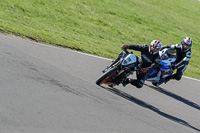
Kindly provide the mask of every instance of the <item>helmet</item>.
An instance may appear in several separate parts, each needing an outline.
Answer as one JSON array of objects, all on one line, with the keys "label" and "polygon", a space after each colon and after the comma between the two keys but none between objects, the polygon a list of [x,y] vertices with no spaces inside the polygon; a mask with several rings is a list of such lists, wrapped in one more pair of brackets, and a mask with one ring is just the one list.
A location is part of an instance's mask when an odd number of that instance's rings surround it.
[{"label": "helmet", "polygon": [[162,44],[159,40],[153,40],[151,43],[150,48],[150,52],[155,53],[159,52],[160,48],[161,50]]},{"label": "helmet", "polygon": [[182,47],[182,51],[185,52],[187,51],[191,48],[192,44],[192,39],[188,37],[185,37],[182,41],[181,43]]}]

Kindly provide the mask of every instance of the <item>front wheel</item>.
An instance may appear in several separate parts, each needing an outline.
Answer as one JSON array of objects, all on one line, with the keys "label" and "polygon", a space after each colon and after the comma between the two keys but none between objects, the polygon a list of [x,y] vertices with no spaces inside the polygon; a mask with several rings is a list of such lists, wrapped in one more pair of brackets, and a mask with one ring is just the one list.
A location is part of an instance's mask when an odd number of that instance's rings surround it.
[{"label": "front wheel", "polygon": [[116,76],[118,68],[116,67],[114,67],[112,68],[106,72],[101,75],[97,80],[96,83],[97,85],[106,84],[115,84],[111,82],[109,82],[109,78],[110,80],[115,74]]}]

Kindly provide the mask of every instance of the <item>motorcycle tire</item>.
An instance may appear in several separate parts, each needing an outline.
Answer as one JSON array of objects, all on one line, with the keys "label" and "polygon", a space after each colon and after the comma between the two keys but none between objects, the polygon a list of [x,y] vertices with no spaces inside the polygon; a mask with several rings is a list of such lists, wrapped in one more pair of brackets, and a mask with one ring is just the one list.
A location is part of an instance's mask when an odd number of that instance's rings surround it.
[{"label": "motorcycle tire", "polygon": [[118,68],[116,67],[114,67],[104,73],[97,79],[96,84],[99,85],[103,84],[104,83],[110,78],[117,73]]}]

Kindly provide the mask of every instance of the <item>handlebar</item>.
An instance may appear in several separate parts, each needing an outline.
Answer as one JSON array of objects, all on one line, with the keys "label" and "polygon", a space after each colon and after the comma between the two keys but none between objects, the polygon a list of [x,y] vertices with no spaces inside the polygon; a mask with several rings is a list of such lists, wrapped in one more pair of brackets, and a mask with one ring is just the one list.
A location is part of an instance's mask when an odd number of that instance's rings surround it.
[{"label": "handlebar", "polygon": [[129,53],[126,48],[125,50],[123,50],[128,56]]}]

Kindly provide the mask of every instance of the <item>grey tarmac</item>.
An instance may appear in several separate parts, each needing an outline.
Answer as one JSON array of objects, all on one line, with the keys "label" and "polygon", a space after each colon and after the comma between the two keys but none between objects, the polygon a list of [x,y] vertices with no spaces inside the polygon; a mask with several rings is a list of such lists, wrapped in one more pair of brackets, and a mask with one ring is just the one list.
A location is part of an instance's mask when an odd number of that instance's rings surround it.
[{"label": "grey tarmac", "polygon": [[101,74],[101,71],[112,61],[69,50],[29,41],[28,40],[0,35],[0,133],[196,133],[200,132],[200,81],[190,79],[183,77],[180,82],[175,81],[171,81],[156,88],[148,81],[143,88],[138,89],[130,85],[124,88],[120,85],[112,88],[106,86],[100,87],[95,84],[96,80]]}]

